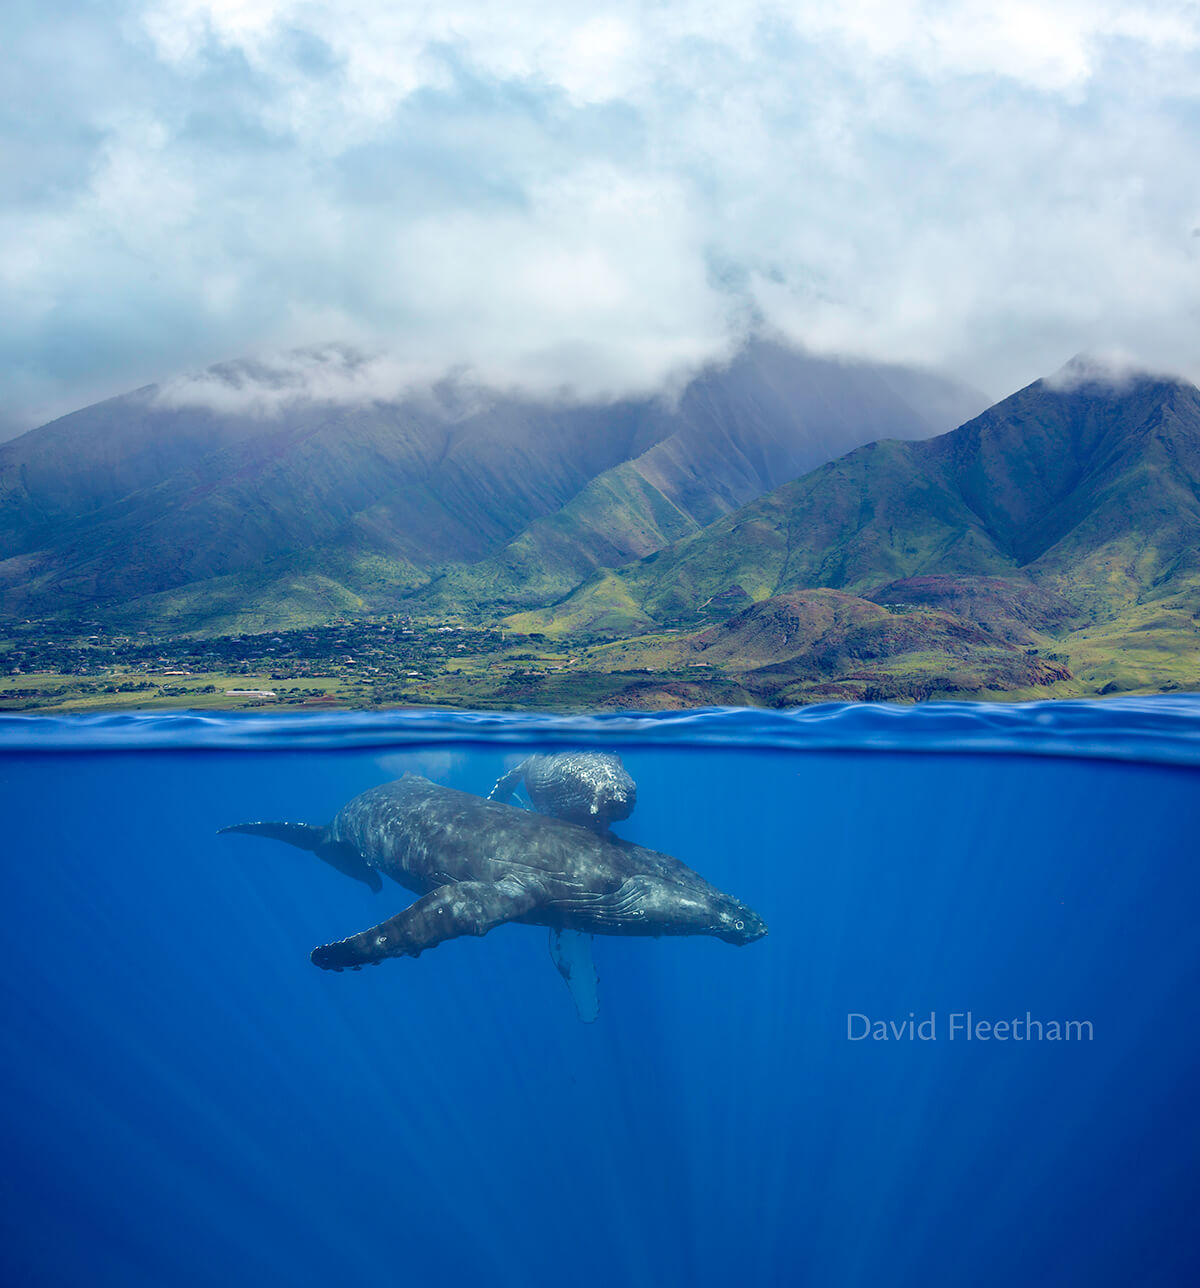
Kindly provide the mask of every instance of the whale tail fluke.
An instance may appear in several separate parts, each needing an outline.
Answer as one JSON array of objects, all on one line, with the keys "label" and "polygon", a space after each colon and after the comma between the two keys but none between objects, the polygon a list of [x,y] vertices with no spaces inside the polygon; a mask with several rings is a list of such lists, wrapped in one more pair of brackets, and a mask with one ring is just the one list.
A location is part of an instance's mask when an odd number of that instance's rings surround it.
[{"label": "whale tail fluke", "polygon": [[328,841],[328,828],[300,823],[272,821],[269,822],[250,822],[224,827],[218,830],[218,835],[229,833],[238,833],[263,836],[290,844],[298,848],[317,853],[320,846]]},{"label": "whale tail fluke", "polygon": [[379,873],[365,862],[361,854],[353,847],[332,838],[328,827],[278,821],[264,821],[238,824],[219,829],[218,834],[234,833],[261,836],[280,841],[315,854],[325,862],[352,879],[360,881],[377,893],[383,888]]}]

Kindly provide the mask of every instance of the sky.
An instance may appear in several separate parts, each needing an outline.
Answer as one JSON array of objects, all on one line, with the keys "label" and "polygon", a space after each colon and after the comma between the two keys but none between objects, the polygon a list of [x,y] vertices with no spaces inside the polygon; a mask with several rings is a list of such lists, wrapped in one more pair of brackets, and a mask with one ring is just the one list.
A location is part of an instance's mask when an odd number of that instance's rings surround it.
[{"label": "sky", "polygon": [[667,387],[761,331],[815,351],[936,367],[1000,398],[1085,349],[1200,378],[1200,3],[1040,1],[839,0],[837,6],[677,0],[632,4],[358,0],[9,0],[0,11],[0,438],[129,388],[162,381],[178,401],[256,398],[255,389],[189,375],[219,361],[255,355],[278,387],[338,398],[386,397],[454,368],[495,386],[600,398]]}]

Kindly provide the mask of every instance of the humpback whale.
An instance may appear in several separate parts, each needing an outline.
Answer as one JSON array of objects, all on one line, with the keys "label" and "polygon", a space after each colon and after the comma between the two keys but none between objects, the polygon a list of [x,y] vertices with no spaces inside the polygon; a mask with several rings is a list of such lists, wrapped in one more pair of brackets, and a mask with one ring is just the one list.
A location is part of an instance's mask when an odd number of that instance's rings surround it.
[{"label": "humpback whale", "polygon": [[581,751],[531,755],[500,778],[491,791],[489,799],[508,801],[517,787],[523,785],[535,810],[606,833],[611,822],[628,818],[636,805],[637,787],[619,757],[613,754]]},{"label": "humpback whale", "polygon": [[[767,929],[759,914],[672,857],[565,821],[435,784],[410,773],[403,778],[368,790],[347,803],[327,826],[274,822],[242,822],[220,831],[269,837],[311,851],[346,875],[374,887],[381,873],[420,896],[403,911],[371,928],[312,950],[311,961],[323,969],[338,971],[419,953],[463,935],[481,936],[506,921],[549,927],[552,938],[569,931],[611,935],[712,935],[739,946],[763,937]],[[587,993],[595,984],[574,958],[576,943],[556,961],[585,1019],[595,1017]]]},{"label": "humpback whale", "polygon": [[[626,819],[636,806],[637,786],[618,756],[614,754],[578,750],[529,756],[501,777],[488,795],[491,800],[508,801],[521,785],[535,810],[607,834],[612,821]],[[571,992],[581,1018],[588,1023],[598,1015],[598,979],[592,952],[592,935],[579,930],[551,928],[549,940],[550,955]]]}]

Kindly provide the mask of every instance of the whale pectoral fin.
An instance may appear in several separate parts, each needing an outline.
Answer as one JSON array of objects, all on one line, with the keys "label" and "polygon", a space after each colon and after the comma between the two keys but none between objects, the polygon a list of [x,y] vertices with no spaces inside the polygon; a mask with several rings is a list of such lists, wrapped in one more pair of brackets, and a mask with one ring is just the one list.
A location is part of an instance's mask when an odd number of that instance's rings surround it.
[{"label": "whale pectoral fin", "polygon": [[597,1017],[599,1008],[598,993],[598,978],[592,954],[593,936],[576,930],[551,928],[549,938],[549,945],[551,956],[570,991],[580,1018],[586,1023],[592,1023]]},{"label": "whale pectoral fin", "polygon": [[280,841],[315,854],[325,862],[352,879],[360,881],[377,893],[382,889],[382,882],[378,872],[368,865],[358,850],[344,842],[331,839],[328,827],[277,821],[244,823],[219,829],[218,834],[236,833],[261,836]]},{"label": "whale pectoral fin", "polygon": [[499,778],[489,794],[488,799],[500,802],[508,802],[521,783],[526,762],[522,762]]},{"label": "whale pectoral fin", "polygon": [[323,969],[340,970],[377,962],[391,956],[416,956],[446,940],[465,935],[482,936],[496,926],[520,917],[545,900],[546,894],[537,884],[509,878],[497,883],[467,882],[443,885],[419,899],[392,918],[344,940],[313,949],[310,960]]}]

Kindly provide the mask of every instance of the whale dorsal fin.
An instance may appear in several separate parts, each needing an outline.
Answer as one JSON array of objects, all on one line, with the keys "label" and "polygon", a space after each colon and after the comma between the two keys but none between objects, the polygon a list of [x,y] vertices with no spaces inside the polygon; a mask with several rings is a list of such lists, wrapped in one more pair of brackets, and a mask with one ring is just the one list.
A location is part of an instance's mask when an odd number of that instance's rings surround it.
[{"label": "whale dorsal fin", "polygon": [[599,1008],[598,993],[598,978],[592,953],[593,936],[577,930],[551,928],[549,936],[549,949],[556,966],[568,986],[580,1017],[585,1023],[592,1023],[597,1017]]}]

